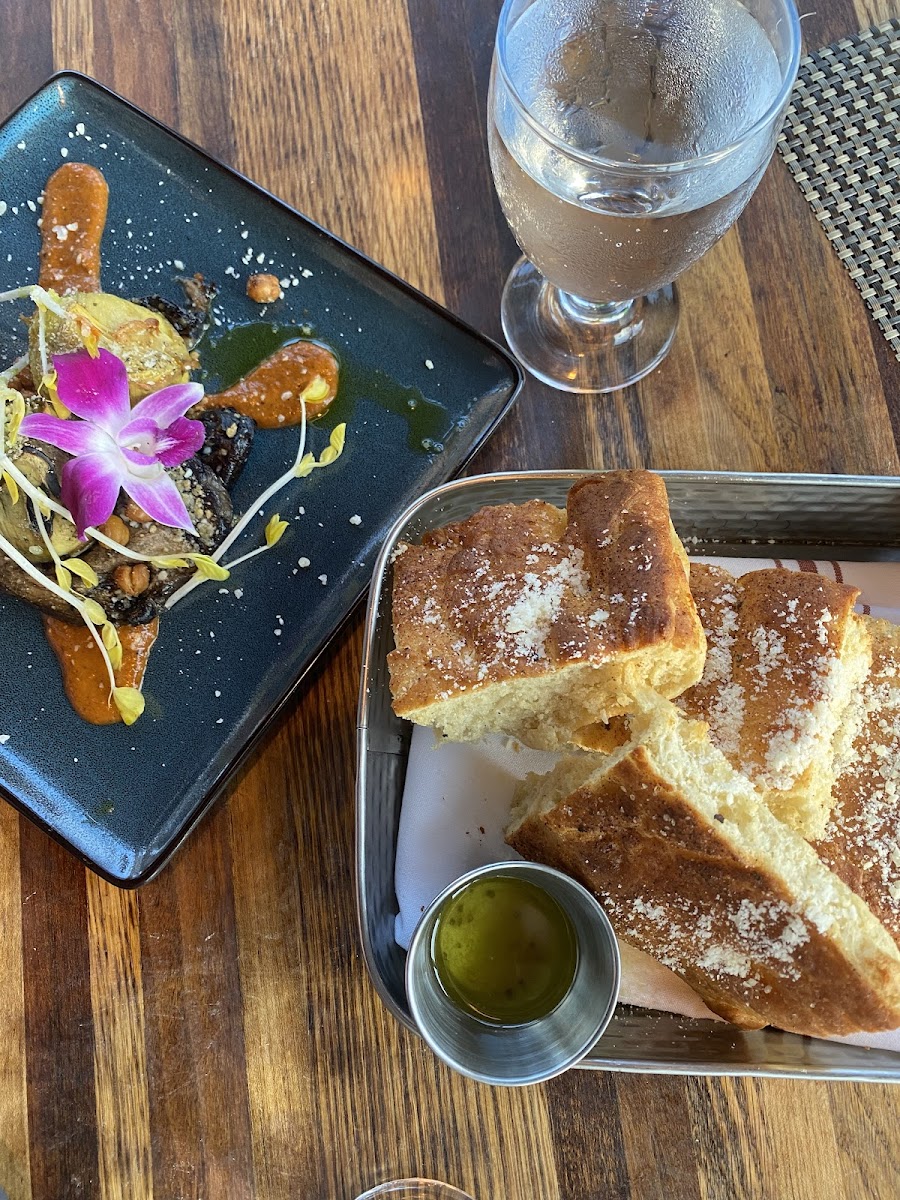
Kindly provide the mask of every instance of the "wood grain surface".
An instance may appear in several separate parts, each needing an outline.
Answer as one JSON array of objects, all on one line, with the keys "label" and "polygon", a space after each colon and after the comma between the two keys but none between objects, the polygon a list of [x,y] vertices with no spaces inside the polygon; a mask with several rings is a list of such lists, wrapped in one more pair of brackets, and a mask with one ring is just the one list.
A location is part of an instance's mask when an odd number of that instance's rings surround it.
[{"label": "wood grain surface", "polygon": [[[0,804],[0,1184],[12,1200],[244,1200],[346,1200],[384,1178],[421,1173],[449,1180],[484,1200],[887,1200],[900,1194],[900,1089],[884,1086],[571,1073],[541,1087],[514,1092],[475,1085],[449,1072],[381,1007],[361,962],[354,908],[353,789],[360,622],[350,624],[238,782],[159,878],[136,893],[121,892],[92,876],[39,831]],[[496,337],[501,283],[517,252],[493,194],[483,130],[496,0],[1,0],[0,112],[7,113],[58,67],[85,70],[219,156]],[[898,473],[900,368],[782,163],[776,159],[736,228],[681,281],[682,323],[671,357],[639,386],[598,401],[557,394],[532,382],[470,470],[621,466]],[[812,49],[893,14],[887,0],[820,0],[802,23]]]}]

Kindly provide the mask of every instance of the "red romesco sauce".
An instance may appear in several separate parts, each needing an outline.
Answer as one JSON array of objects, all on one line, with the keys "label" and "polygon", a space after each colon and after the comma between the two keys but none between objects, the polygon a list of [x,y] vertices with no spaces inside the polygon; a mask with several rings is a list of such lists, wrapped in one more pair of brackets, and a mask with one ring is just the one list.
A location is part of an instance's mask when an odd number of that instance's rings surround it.
[{"label": "red romesco sauce", "polygon": [[[113,724],[121,721],[121,716],[109,697],[110,685],[105,661],[86,627],[71,624],[51,616],[43,616],[45,635],[60,665],[65,693],[74,710],[87,722],[97,725]],[[115,676],[117,685],[140,689],[152,647],[158,634],[158,618],[145,624],[117,627],[123,651],[123,661]]]},{"label": "red romesco sauce", "polygon": [[232,386],[220,393],[208,395],[196,406],[199,410],[227,405],[252,418],[262,428],[276,428],[299,424],[301,420],[300,394],[318,376],[323,379],[328,389],[327,397],[318,402],[306,402],[307,419],[312,420],[326,412],[336,395],[338,384],[338,365],[335,356],[325,347],[311,341],[297,341],[280,348]]},{"label": "red romesco sauce", "polygon": [[100,292],[100,246],[107,215],[108,186],[101,172],[88,164],[72,162],[62,165],[51,177],[46,185],[41,224],[40,285],[63,294],[73,292]]}]

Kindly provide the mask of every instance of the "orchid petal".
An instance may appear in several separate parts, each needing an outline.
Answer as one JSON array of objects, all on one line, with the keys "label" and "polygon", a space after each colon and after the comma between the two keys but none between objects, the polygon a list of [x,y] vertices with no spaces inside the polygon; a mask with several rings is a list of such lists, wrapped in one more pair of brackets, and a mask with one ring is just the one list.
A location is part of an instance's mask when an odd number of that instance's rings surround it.
[{"label": "orchid petal", "polygon": [[72,413],[92,422],[114,436],[131,414],[126,367],[121,359],[104,349],[100,349],[96,359],[86,351],[54,356],[53,363],[57,373],[57,391],[61,401]]},{"label": "orchid petal", "polygon": [[91,453],[70,460],[64,464],[61,474],[61,501],[71,513],[75,522],[78,537],[83,540],[87,526],[100,526],[113,512],[122,483],[122,472],[116,458],[104,453]]},{"label": "orchid petal", "polygon": [[131,421],[119,432],[117,440],[122,451],[129,460],[138,464],[162,463],[166,467],[178,466],[200,449],[205,438],[205,429],[202,422],[179,417],[166,428],[160,428],[152,418],[141,417]]},{"label": "orchid petal", "polygon": [[157,463],[160,443],[163,434],[156,422],[149,418],[129,421],[117,434],[117,445],[128,461],[140,465],[152,465]]},{"label": "orchid petal", "polygon": [[115,444],[108,433],[90,422],[85,421],[62,419],[52,415],[35,413],[24,417],[19,430],[21,435],[47,443],[73,455],[82,455],[114,450]]},{"label": "orchid petal", "polygon": [[129,496],[154,520],[164,525],[185,529],[192,533],[196,533],[180,493],[171,478],[161,468],[159,475],[153,478],[139,478],[130,474],[122,480],[122,485]]},{"label": "orchid petal", "polygon": [[172,384],[138,401],[131,413],[134,419],[152,419],[160,428],[165,428],[178,418],[183,417],[187,410],[203,398],[204,392],[202,385],[196,383]]},{"label": "orchid petal", "polygon": [[157,458],[166,467],[178,466],[199,451],[205,441],[206,431],[202,422],[181,417],[171,423],[164,431],[158,445]]},{"label": "orchid petal", "polygon": [[143,467],[155,465],[159,462],[159,457],[157,453],[147,454],[141,452],[127,447],[120,447],[120,452],[128,462],[136,466]]}]

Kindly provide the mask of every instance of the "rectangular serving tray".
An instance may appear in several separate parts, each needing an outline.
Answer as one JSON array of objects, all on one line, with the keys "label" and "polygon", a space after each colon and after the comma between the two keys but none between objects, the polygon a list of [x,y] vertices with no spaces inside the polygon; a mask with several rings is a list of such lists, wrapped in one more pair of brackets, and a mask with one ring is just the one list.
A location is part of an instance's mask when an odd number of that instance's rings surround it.
[{"label": "rectangular serving tray", "polygon": [[[376,989],[393,1016],[414,1031],[404,989],[405,953],[394,940],[395,897],[394,863],[405,774],[412,726],[392,713],[386,658],[393,645],[391,618],[391,554],[399,541],[417,541],[428,529],[464,519],[481,506],[539,498],[564,507],[567,490],[585,471],[490,475],[458,480],[430,491],[409,507],[390,531],[377,562],[369,596],[358,720],[357,833],[357,903],[364,958]],[[823,558],[852,561],[900,561],[900,478],[681,472],[660,472],[666,483],[674,526],[693,554],[770,558]],[[603,1036],[581,1064],[584,1068],[661,1073],[767,1076],[900,1082],[900,1054],[813,1039],[770,1029],[748,1032],[730,1026],[620,1005]]]},{"label": "rectangular serving tray", "polygon": [[[365,592],[386,530],[415,497],[456,474],[499,421],[521,387],[522,371],[506,351],[365,256],[99,84],[73,72],[61,72],[0,124],[0,290],[35,281],[38,269],[40,200],[49,175],[65,160],[86,162],[103,171],[109,185],[109,213],[102,244],[102,285],[129,298],[158,294],[175,303],[184,297],[178,278],[198,272],[218,286],[209,350],[233,328],[250,325],[270,334],[299,328],[333,348],[340,361],[341,382],[333,409],[309,431],[308,449],[319,454],[334,422],[346,422],[346,449],[337,464],[287,488],[276,503],[290,527],[275,549],[237,571],[227,588],[201,587],[164,618],[145,679],[146,713],[134,727],[88,725],[64,698],[58,670],[34,607],[0,594],[0,794],[114,885],[132,887],[144,883],[162,867],[228,784]],[[231,494],[237,513],[244,513],[294,459],[297,429],[260,430],[247,466]],[[0,305],[0,366],[13,362],[28,346],[21,306]],[[283,299],[262,308],[246,296],[246,277],[263,265],[283,281]],[[203,379],[210,393],[231,384],[212,366]],[[236,554],[260,544],[259,527],[244,535]],[[201,372],[208,369],[207,347],[200,348]]]}]

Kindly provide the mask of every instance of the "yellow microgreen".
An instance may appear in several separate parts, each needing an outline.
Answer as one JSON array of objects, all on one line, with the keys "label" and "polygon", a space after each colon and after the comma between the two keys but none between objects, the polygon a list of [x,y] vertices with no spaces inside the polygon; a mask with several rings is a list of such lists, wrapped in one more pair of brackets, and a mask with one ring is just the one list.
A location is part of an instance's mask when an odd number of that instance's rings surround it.
[{"label": "yellow microgreen", "polygon": [[63,561],[62,565],[92,588],[98,586],[99,580],[96,572],[90,564],[78,558],[69,558]]},{"label": "yellow microgreen", "polygon": [[329,388],[322,376],[316,375],[301,393],[300,400],[305,403],[317,403],[327,399],[329,392]]},{"label": "yellow microgreen", "polygon": [[96,359],[99,355],[99,342],[102,331],[98,325],[93,321],[81,306],[76,304],[71,307],[70,313],[75,319],[78,335],[91,357]]},{"label": "yellow microgreen", "polygon": [[54,369],[44,375],[41,381],[41,389],[50,401],[56,415],[63,419],[67,419],[70,415],[70,411],[63,403],[58,394],[57,383],[58,378],[56,370]]},{"label": "yellow microgreen", "polygon": [[107,620],[106,613],[100,604],[93,599],[87,598],[83,602],[83,606],[85,614],[90,622],[95,626],[99,627],[105,624]]},{"label": "yellow microgreen", "polygon": [[72,575],[63,565],[49,533],[44,518],[47,514],[40,504],[35,504],[34,509],[35,521],[45,547],[54,565],[56,577],[59,587],[65,592],[70,592],[72,587]]},{"label": "yellow microgreen", "polygon": [[280,540],[288,526],[288,522],[280,518],[280,514],[274,514],[270,519],[265,528],[264,535],[267,547],[272,547]]},{"label": "yellow microgreen", "polygon": [[22,299],[31,296],[33,285],[27,285],[22,287],[12,289],[0,293],[0,302]]},{"label": "yellow microgreen", "polygon": [[111,660],[114,670],[120,670],[123,655],[121,642],[117,631],[114,625],[110,622],[106,622],[101,629],[101,638]]},{"label": "yellow microgreen", "polygon": [[281,518],[279,514],[273,514],[266,526],[264,532],[264,544],[225,564],[229,572],[236,567],[274,547],[282,537],[289,523]]},{"label": "yellow microgreen", "polygon": [[129,726],[135,723],[145,710],[145,701],[141,692],[137,688],[116,686],[112,693],[112,699],[125,725]]},{"label": "yellow microgreen", "polygon": [[25,367],[28,365],[29,359],[27,354],[18,358],[7,368],[0,372],[0,390],[6,387],[11,380]]},{"label": "yellow microgreen", "polygon": [[[316,468],[327,466],[338,458],[344,449],[346,432],[345,422],[337,425],[330,436],[329,444],[323,451],[318,461],[313,454],[305,451],[307,425],[306,405],[311,387],[314,395],[320,388],[320,377],[316,377],[300,396],[301,406],[301,430],[299,443],[294,462],[283,474],[270,485],[256,501],[247,508],[243,516],[214,552],[213,559],[219,561],[256,515],[262,511],[270,499],[294,479],[306,477]],[[165,608],[171,608],[204,580],[199,572],[167,599]],[[227,564],[230,570],[269,548],[268,531],[274,521],[279,519],[276,515],[267,526],[267,545],[251,551]]]},{"label": "yellow microgreen", "polygon": [[48,358],[46,340],[46,309],[39,304],[37,309],[38,323],[38,349],[41,368],[42,378],[46,378],[49,374],[51,369],[50,363]]},{"label": "yellow microgreen", "polygon": [[174,569],[185,568],[190,565],[189,561],[185,558],[174,556],[156,556],[149,560],[154,566],[164,569]]},{"label": "yellow microgreen", "polygon": [[13,391],[11,402],[11,411],[8,434],[10,442],[15,442],[18,436],[21,423],[24,418],[26,410],[24,398],[20,393]]},{"label": "yellow microgreen", "polygon": [[344,449],[346,425],[341,422],[332,432],[328,445],[323,449],[317,461],[312,453],[305,454],[296,466],[294,473],[298,478],[303,478],[309,475],[314,469],[330,465],[340,456]]},{"label": "yellow microgreen", "polygon": [[18,503],[20,495],[18,485],[15,480],[5,469],[2,473],[2,477],[11,498],[13,505]]},{"label": "yellow microgreen", "polygon": [[206,579],[222,581],[229,577],[229,571],[223,567],[210,556],[201,554],[194,554],[189,557],[194,564],[199,574]]},{"label": "yellow microgreen", "polygon": [[62,319],[68,319],[70,313],[62,306],[58,293],[53,289],[46,289],[38,285],[31,287],[28,294],[39,311],[49,310]]}]

